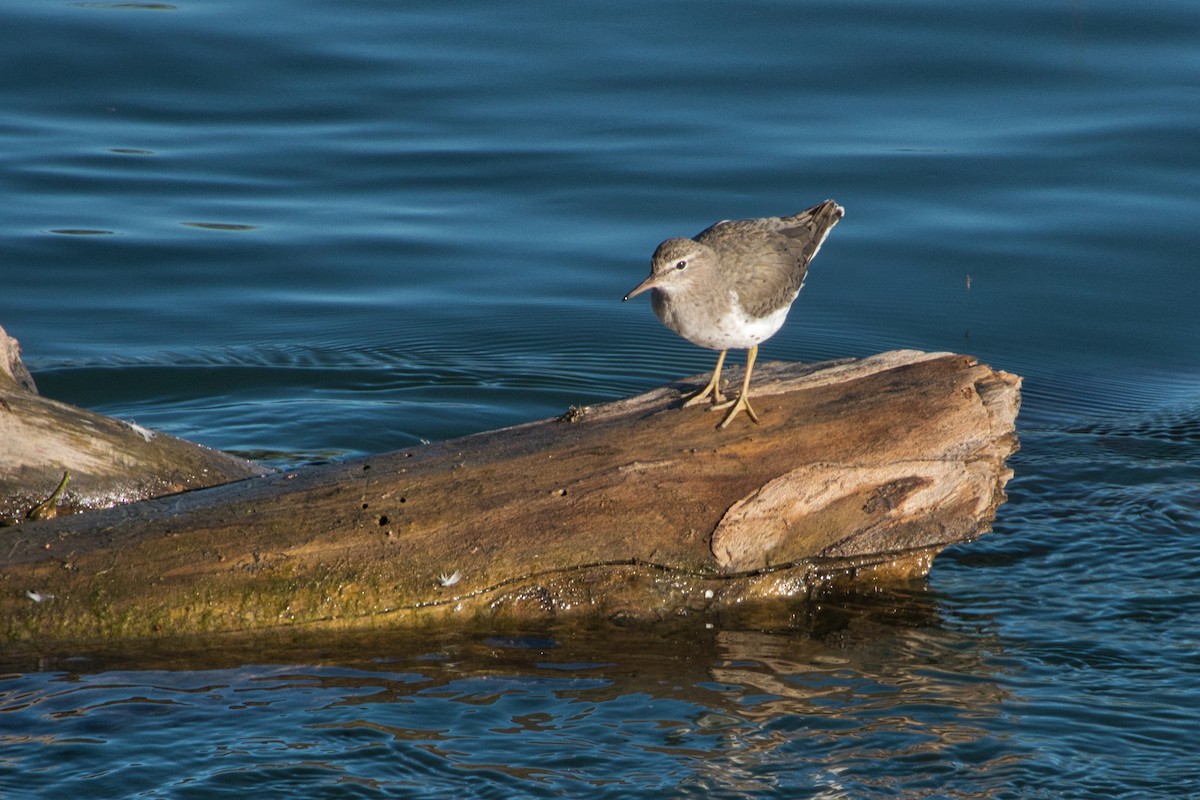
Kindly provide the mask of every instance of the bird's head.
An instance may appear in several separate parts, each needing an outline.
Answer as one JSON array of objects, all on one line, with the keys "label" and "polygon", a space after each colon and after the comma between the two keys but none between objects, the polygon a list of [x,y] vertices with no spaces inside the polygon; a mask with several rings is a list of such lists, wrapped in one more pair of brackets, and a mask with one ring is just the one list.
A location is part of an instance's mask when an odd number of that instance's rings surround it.
[{"label": "bird's head", "polygon": [[649,289],[656,289],[670,294],[687,288],[698,275],[710,269],[716,260],[716,255],[711,248],[692,239],[673,238],[660,243],[652,258],[650,275],[622,299],[627,300]]}]

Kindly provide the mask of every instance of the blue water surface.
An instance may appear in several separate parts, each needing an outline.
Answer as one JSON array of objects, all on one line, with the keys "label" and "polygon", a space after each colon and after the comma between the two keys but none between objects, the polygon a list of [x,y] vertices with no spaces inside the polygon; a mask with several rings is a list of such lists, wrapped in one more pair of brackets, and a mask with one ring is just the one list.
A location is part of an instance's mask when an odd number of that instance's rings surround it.
[{"label": "blue water surface", "polygon": [[42,394],[281,466],[380,452],[561,413],[566,407],[620,398],[711,367],[713,356],[663,329],[641,298],[622,304],[662,238],[694,234],[717,219],[791,213],[831,196],[846,207],[784,329],[763,346],[761,358],[810,361],[906,347],[966,352],[1025,378],[1016,473],[992,534],[941,555],[928,581],[894,597],[833,599],[779,621],[711,619],[665,631],[584,630],[448,631],[297,642],[145,645],[40,653],[0,651],[0,797],[868,797],[1200,798],[1200,330],[1196,260],[1200,181],[1200,6],[1185,2],[676,2],[480,3],[179,0],[171,3],[8,0],[0,8],[0,325],[19,339]]}]

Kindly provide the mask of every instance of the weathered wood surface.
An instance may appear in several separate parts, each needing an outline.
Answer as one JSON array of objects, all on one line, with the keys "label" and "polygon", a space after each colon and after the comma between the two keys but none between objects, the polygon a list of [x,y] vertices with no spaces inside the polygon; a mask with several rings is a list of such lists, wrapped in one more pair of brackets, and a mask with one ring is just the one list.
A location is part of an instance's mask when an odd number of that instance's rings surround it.
[{"label": "weathered wood surface", "polygon": [[801,598],[825,580],[922,575],[939,549],[987,530],[1011,473],[1003,462],[1014,450],[1020,379],[960,355],[897,351],[868,358],[809,365],[769,363],[756,368],[754,391],[762,422],[714,430],[719,415],[679,407],[680,390],[700,385],[706,375],[622,401],[569,412],[562,417],[343,463],[307,468],[0,531],[0,636],[9,640],[132,636],[263,629],[297,625],[332,628],[414,625],[437,620],[584,614],[647,618],[719,611],[724,606]]},{"label": "weathered wood surface", "polygon": [[[20,359],[18,343],[0,328],[0,522],[13,523],[34,516],[51,516],[89,509],[96,509],[265,474],[271,470],[244,459],[40,396],[31,377]],[[44,503],[63,482],[65,472],[70,474],[62,492],[50,503]]]}]

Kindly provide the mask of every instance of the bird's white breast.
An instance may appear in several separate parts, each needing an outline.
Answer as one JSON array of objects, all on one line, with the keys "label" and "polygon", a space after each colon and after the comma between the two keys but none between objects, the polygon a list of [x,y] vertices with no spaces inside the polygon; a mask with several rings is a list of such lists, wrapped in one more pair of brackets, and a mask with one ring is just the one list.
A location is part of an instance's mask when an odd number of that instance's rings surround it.
[{"label": "bird's white breast", "polygon": [[688,307],[686,313],[679,313],[680,308],[673,303],[655,304],[655,310],[665,325],[693,343],[703,347],[717,350],[746,349],[762,342],[774,335],[783,326],[795,295],[773,312],[765,316],[756,317],[746,312],[740,304],[737,292],[729,291],[729,303],[709,306],[706,314],[695,306]]}]

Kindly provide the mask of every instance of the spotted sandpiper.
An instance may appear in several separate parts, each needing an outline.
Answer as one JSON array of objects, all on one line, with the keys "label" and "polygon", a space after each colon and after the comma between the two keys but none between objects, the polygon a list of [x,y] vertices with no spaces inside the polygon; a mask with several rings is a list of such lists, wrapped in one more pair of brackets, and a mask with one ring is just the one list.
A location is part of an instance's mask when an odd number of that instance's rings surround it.
[{"label": "spotted sandpiper", "polygon": [[[653,255],[650,276],[625,296],[624,301],[652,288],[651,302],[654,312],[666,326],[696,345],[720,351],[712,377],[704,388],[690,396],[683,405],[690,406],[711,398],[712,409],[730,409],[717,428],[724,429],[743,408],[756,424],[759,420],[749,401],[749,383],[759,344],[779,331],[804,282],[807,269],[833,226],[842,218],[845,210],[831,199],[792,216],[718,222],[692,238],[670,238],[660,244]],[[720,374],[728,349],[748,349],[741,392],[734,400],[726,400],[720,388]]]}]

